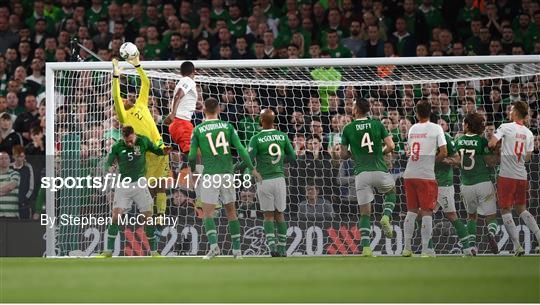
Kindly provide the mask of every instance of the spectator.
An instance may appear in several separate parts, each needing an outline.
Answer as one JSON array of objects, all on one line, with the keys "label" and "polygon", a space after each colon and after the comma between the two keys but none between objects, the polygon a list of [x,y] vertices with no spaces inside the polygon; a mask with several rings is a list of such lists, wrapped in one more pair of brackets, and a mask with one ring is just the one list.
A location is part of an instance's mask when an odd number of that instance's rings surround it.
[{"label": "spectator", "polygon": [[98,33],[92,39],[96,48],[108,48],[109,44],[112,39],[112,35],[109,30],[109,25],[107,19],[104,18],[97,21],[97,31]]},{"label": "spectator", "polygon": [[274,35],[272,31],[266,31],[263,35],[264,47],[264,51],[265,55],[269,58],[275,58],[277,54],[276,54],[274,46]]},{"label": "spectator", "polygon": [[503,52],[508,55],[512,55],[512,49],[516,43],[513,30],[511,26],[504,26],[502,29],[502,36],[501,41]]},{"label": "spectator", "polygon": [[365,41],[365,57],[384,57],[384,41],[379,38],[379,27],[376,25],[370,25],[367,30],[368,40]]},{"label": "spectator", "polygon": [[241,36],[236,39],[235,48],[234,52],[233,50],[232,58],[235,59],[253,59],[254,57],[253,53],[248,49],[248,44],[246,38],[247,37]]},{"label": "spectator", "polygon": [[219,57],[215,59],[226,60],[232,59],[232,50],[231,46],[226,44],[221,44],[223,45],[220,45],[219,53]]},{"label": "spectator", "polygon": [[359,21],[353,20],[350,25],[349,32],[350,30],[350,36],[342,39],[342,43],[345,47],[349,49],[354,57],[365,57],[365,49],[364,42],[361,37],[361,25]]},{"label": "spectator", "polygon": [[339,42],[339,37],[337,31],[333,30],[329,30],[327,33],[327,44],[326,48],[323,49],[324,51],[329,53],[333,58],[344,58],[351,57],[351,51],[345,47],[340,43]]},{"label": "spectator", "polygon": [[5,17],[1,17],[0,15],[0,54],[4,54],[8,48],[12,46],[17,43],[19,38],[18,35],[14,33],[9,29],[8,24],[8,19]]},{"label": "spectator", "polygon": [[153,25],[147,26],[146,46],[145,44],[144,55],[146,60],[158,60],[162,58],[160,57],[165,56],[166,48],[163,44],[159,38],[159,33],[157,27]]},{"label": "spectator", "polygon": [[34,170],[31,164],[27,162],[23,146],[17,145],[12,148],[12,154],[14,161],[12,166],[13,170],[19,174],[20,179],[18,193],[18,199],[19,203],[18,207],[19,217],[21,219],[29,219],[32,214],[31,208],[32,206],[32,201],[34,193],[35,181]]},{"label": "spectator", "polygon": [[197,43],[197,58],[195,59],[206,60],[211,59],[211,54],[210,45],[207,39],[203,38],[201,38]]},{"label": "spectator", "polygon": [[298,217],[299,219],[312,221],[319,220],[331,220],[334,213],[333,209],[332,204],[322,197],[319,196],[319,189],[314,185],[309,185],[305,187],[305,199],[299,204]]},{"label": "spectator", "polygon": [[[397,54],[400,56],[414,56],[415,52],[415,48],[416,42],[414,37],[411,33],[407,31],[407,24],[405,18],[400,17],[396,19],[396,25],[395,23],[396,30],[390,38],[390,42],[392,42],[396,47]],[[405,0],[408,1],[413,1],[411,0]]]},{"label": "spectator", "polygon": [[[424,43],[428,41],[428,31],[429,29],[425,18],[422,12],[416,9],[416,6],[414,0],[404,0],[403,5],[403,18],[407,27],[401,32],[415,33],[414,34],[419,43]],[[397,19],[396,21],[396,30],[397,28]]]},{"label": "spectator", "polygon": [[19,218],[19,185],[21,177],[18,172],[12,169],[10,165],[10,156],[4,151],[0,151],[0,196],[3,200],[0,200],[0,218]]},{"label": "spectator", "polygon": [[248,99],[244,98],[244,117],[238,123],[238,133],[241,140],[246,148],[251,137],[261,130],[259,123],[259,115],[260,111],[258,99],[257,101],[256,96],[255,90],[249,89],[244,92],[246,96],[246,92],[252,96]]},{"label": "spectator", "polygon": [[235,3],[234,3],[229,6],[229,15],[230,17],[228,21],[228,28],[231,29],[231,34],[234,36],[239,37],[245,35],[245,32],[247,23],[244,18],[241,17],[241,10],[239,5]]}]

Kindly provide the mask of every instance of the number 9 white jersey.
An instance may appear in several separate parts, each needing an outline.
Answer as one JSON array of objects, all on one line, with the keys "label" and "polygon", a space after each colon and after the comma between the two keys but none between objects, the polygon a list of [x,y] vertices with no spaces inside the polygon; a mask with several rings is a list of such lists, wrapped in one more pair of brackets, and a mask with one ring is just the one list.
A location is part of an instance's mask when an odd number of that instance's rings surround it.
[{"label": "number 9 white jersey", "polygon": [[531,131],[526,126],[513,122],[503,124],[497,129],[494,135],[497,140],[502,140],[501,155],[501,163],[499,176],[509,178],[521,180],[527,180],[527,172],[525,166],[525,161],[526,155],[534,150],[534,137]]},{"label": "number 9 white jersey", "polygon": [[435,159],[438,148],[447,144],[445,138],[444,132],[441,126],[430,122],[414,124],[409,131],[408,138],[408,146],[409,158],[403,178],[410,179],[420,179],[435,180],[435,171],[434,173]]}]

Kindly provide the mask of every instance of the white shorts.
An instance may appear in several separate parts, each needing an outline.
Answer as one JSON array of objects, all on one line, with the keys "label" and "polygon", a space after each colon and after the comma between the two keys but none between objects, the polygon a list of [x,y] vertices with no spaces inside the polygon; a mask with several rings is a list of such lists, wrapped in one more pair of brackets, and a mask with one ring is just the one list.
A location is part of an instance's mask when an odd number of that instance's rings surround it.
[{"label": "white shorts", "polygon": [[271,179],[263,180],[257,184],[257,194],[261,211],[274,211],[283,212],[286,208],[286,193],[287,195],[285,179],[282,177]]},{"label": "white shorts", "polygon": [[496,214],[496,192],[492,182],[488,181],[476,184],[467,186],[468,185],[461,185],[461,195],[468,214],[475,214],[477,213],[484,216],[489,215]]},{"label": "white shorts", "polygon": [[153,200],[149,190],[147,187],[142,188],[138,186],[136,182],[131,184],[126,188],[116,188],[114,192],[114,199],[113,208],[120,208],[125,212],[131,209],[132,203],[135,203],[137,208],[141,213],[144,212],[152,211],[153,204]]},{"label": "white shorts", "polygon": [[395,181],[390,173],[379,171],[367,171],[359,174],[355,176],[355,183],[357,199],[360,205],[371,203],[374,199],[374,188],[376,188],[378,192],[384,194],[392,190],[395,186]]},{"label": "white shorts", "polygon": [[454,186],[439,186],[438,191],[437,204],[433,212],[438,211],[439,207],[441,207],[443,211],[443,212],[447,213],[452,212],[456,212],[455,201],[454,194],[455,196],[455,191]]},{"label": "white shorts", "polygon": [[[220,201],[224,204],[232,203],[236,201],[236,192],[234,187],[233,178],[233,174],[212,174],[214,175],[207,175],[210,176],[210,181],[220,181],[220,183],[211,183],[211,187],[205,187],[202,180],[203,176],[199,179],[198,185],[200,190],[200,198],[203,203],[219,205]],[[214,176],[221,176],[218,178],[214,178]]]}]

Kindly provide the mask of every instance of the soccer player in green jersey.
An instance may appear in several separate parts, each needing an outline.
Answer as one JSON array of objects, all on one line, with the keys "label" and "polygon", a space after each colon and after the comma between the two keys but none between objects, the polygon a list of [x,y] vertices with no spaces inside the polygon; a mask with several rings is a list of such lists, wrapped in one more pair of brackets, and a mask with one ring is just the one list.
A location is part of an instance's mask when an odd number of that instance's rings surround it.
[{"label": "soccer player in green jersey", "polygon": [[341,146],[341,159],[347,159],[352,156],[355,162],[355,184],[358,202],[360,210],[361,245],[363,249],[362,256],[372,256],[372,250],[370,246],[371,223],[370,219],[371,209],[371,203],[374,199],[373,187],[384,195],[384,211],[380,222],[386,237],[392,237],[393,233],[391,222],[392,213],[396,203],[395,181],[389,172],[383,156],[390,153],[395,149],[395,144],[382,123],[378,120],[368,117],[370,110],[370,104],[366,99],[361,99],[356,102],[354,112],[355,120],[347,125],[343,131]]},{"label": "soccer player in green jersey", "polygon": [[[213,98],[208,98],[204,103],[205,121],[195,127],[192,136],[188,160],[192,173],[196,173],[197,152],[199,148],[204,169],[202,175],[200,198],[203,203],[204,226],[206,231],[206,235],[210,244],[210,249],[204,259],[210,259],[220,254],[220,250],[218,246],[216,226],[214,220],[214,209],[221,199],[226,211],[232,242],[232,250],[234,258],[241,259],[240,236],[240,225],[237,216],[235,203],[236,199],[235,184],[233,180],[233,158],[231,154],[231,143],[257,180],[262,179],[254,167],[247,151],[241,142],[236,131],[230,123],[219,120],[220,107],[218,101]],[[204,183],[208,180],[212,183]]]},{"label": "soccer player in green jersey", "polygon": [[[467,229],[461,220],[457,216],[454,196],[455,192],[453,180],[453,157],[457,156],[457,152],[455,146],[453,138],[449,134],[445,132],[445,139],[447,143],[447,157],[440,162],[436,162],[434,170],[438,186],[438,191],[437,204],[433,212],[436,212],[440,206],[441,207],[445,215],[454,227],[464,251],[468,255],[474,255],[473,251],[470,247],[467,233]],[[432,242],[430,242],[430,246],[432,246]]]},{"label": "soccer player in green jersey", "polygon": [[[287,227],[283,213],[286,208],[287,189],[284,176],[284,161],[288,162],[296,160],[296,154],[292,145],[286,134],[274,128],[275,113],[270,109],[264,109],[261,113],[260,117],[263,130],[251,138],[248,149],[251,157],[256,163],[256,169],[261,175],[263,180],[257,184],[257,195],[260,203],[260,207],[264,214],[264,228],[267,244],[270,250],[272,257],[286,257],[286,251]],[[276,248],[275,227],[277,226],[277,246]]]},{"label": "soccer player in green jersey", "polygon": [[171,150],[170,146],[161,148],[152,143],[146,136],[135,134],[133,127],[129,126],[123,126],[122,131],[123,139],[113,145],[106,161],[105,168],[111,172],[115,171],[117,167],[112,165],[117,160],[117,165],[121,178],[130,178],[131,182],[128,186],[123,188],[117,187],[114,193],[114,201],[112,215],[112,223],[108,228],[108,250],[103,251],[100,257],[111,257],[114,246],[115,239],[120,229],[118,222],[119,216],[129,210],[134,201],[140,213],[142,213],[146,219],[145,232],[149,242],[152,256],[159,256],[157,249],[157,242],[155,234],[155,228],[151,220],[153,207],[153,201],[148,187],[139,184],[139,179],[144,178],[146,170],[146,152],[150,152],[158,155],[167,155]]},{"label": "soccer player in green jersey", "polygon": [[461,172],[461,195],[468,214],[468,224],[467,224],[469,243],[470,247],[473,247],[473,251],[477,252],[475,245],[476,241],[477,224],[476,223],[478,214],[484,216],[487,224],[489,235],[489,244],[491,251],[496,255],[499,251],[495,237],[498,226],[496,218],[496,192],[491,179],[492,171],[492,167],[496,165],[497,161],[497,157],[492,153],[488,146],[488,140],[482,136],[484,132],[484,120],[483,116],[477,113],[473,113],[466,116],[463,123],[465,135],[458,138],[456,148],[459,153],[459,155],[454,162],[460,166]]}]

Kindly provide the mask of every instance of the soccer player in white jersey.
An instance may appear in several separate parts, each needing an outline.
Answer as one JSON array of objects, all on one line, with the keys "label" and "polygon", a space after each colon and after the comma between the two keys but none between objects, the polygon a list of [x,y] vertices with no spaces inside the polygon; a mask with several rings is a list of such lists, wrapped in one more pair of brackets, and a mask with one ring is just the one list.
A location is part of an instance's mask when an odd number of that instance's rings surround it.
[{"label": "soccer player in white jersey", "polygon": [[188,61],[182,63],[180,70],[182,77],[177,84],[174,91],[172,104],[170,106],[171,112],[165,120],[165,124],[169,124],[169,132],[173,141],[179,146],[180,150],[183,154],[189,153],[191,136],[194,128],[191,122],[191,119],[196,107],[196,103],[198,95],[194,79],[195,73],[195,69],[193,63]]},{"label": "soccer player in white jersey", "polygon": [[522,101],[518,101],[513,104],[511,108],[510,115],[511,123],[502,124],[496,131],[493,137],[489,142],[489,147],[493,149],[498,149],[500,141],[501,164],[497,184],[497,192],[502,218],[506,229],[514,245],[514,252],[516,256],[520,256],[524,255],[524,251],[519,242],[519,237],[512,214],[512,209],[515,205],[517,213],[535,237],[540,245],[540,229],[535,219],[526,208],[528,185],[527,172],[524,163],[529,161],[534,148],[534,137],[532,133],[524,124],[525,120],[528,115],[528,104]]},{"label": "soccer player in white jersey", "polygon": [[408,138],[408,147],[407,151],[409,156],[408,162],[403,177],[407,203],[407,213],[404,224],[404,249],[402,255],[408,257],[412,256],[412,237],[414,232],[415,222],[419,212],[422,216],[421,238],[422,242],[422,256],[426,257],[435,256],[434,250],[430,249],[428,245],[432,235],[433,225],[432,216],[437,200],[438,188],[434,170],[435,162],[440,162],[447,157],[447,153],[446,142],[444,132],[441,126],[430,122],[431,104],[426,100],[421,100],[416,106],[416,115],[419,122],[413,125],[409,131]]}]

